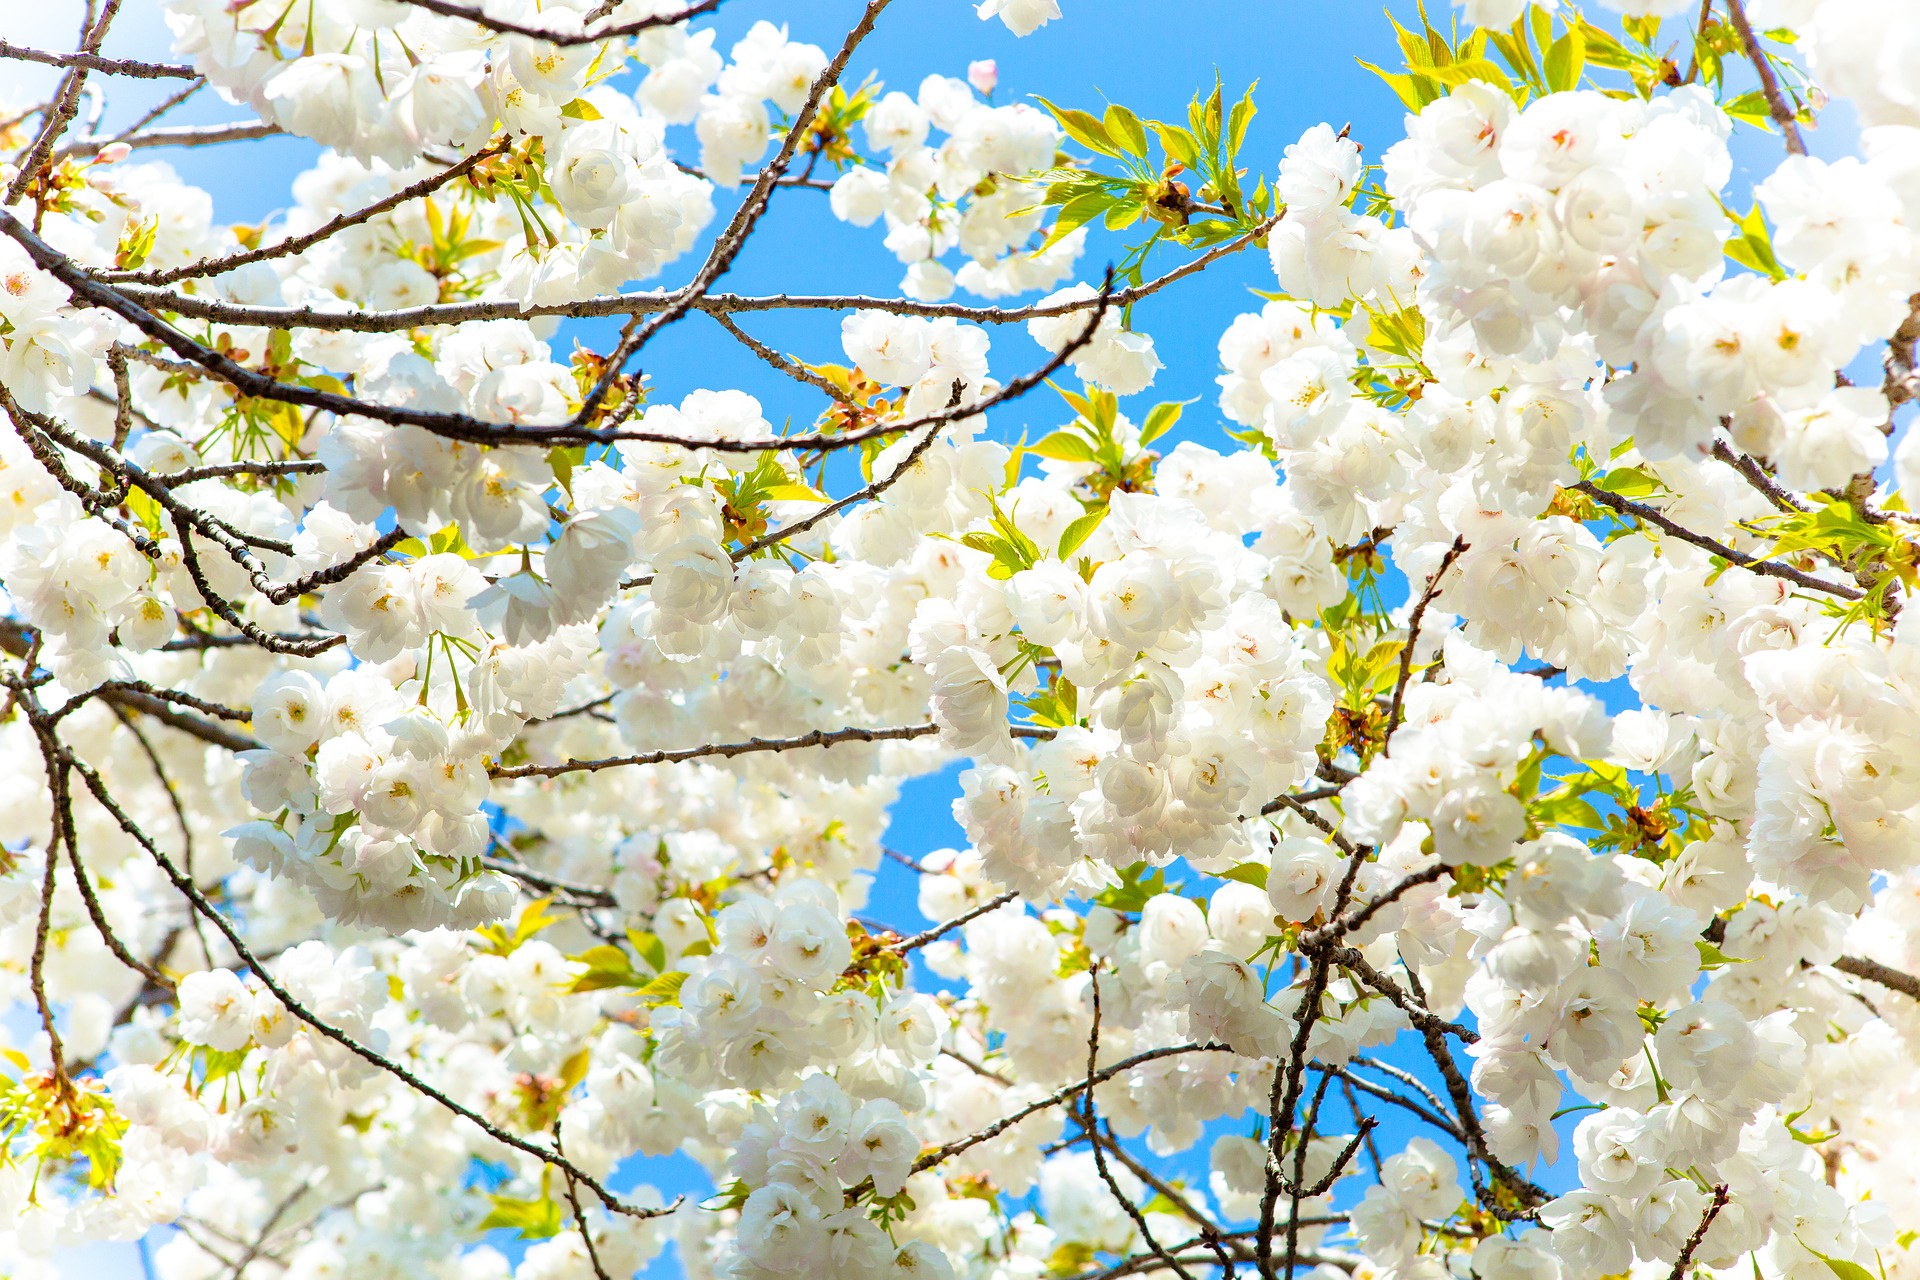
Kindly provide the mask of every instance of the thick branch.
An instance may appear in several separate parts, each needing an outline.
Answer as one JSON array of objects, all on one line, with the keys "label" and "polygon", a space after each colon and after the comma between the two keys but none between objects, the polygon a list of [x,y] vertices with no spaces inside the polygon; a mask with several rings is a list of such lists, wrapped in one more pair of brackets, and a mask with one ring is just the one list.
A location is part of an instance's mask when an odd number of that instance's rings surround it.
[{"label": "thick branch", "polygon": [[1770,115],[1781,128],[1787,150],[1794,155],[1807,155],[1807,148],[1799,127],[1795,111],[1788,103],[1769,59],[1753,30],[1744,8],[1743,0],[1726,0],[1728,16],[1758,76],[1762,93],[1768,105]]},{"label": "thick branch", "polygon": [[0,39],[0,58],[17,60],[64,68],[79,68],[98,73],[142,79],[176,78],[197,79],[199,75],[191,66],[109,58],[86,52],[62,53],[27,47]]},{"label": "thick branch", "polygon": [[1920,1001],[1920,978],[1869,959],[1843,955],[1832,962],[1832,967],[1842,972],[1870,981]]}]

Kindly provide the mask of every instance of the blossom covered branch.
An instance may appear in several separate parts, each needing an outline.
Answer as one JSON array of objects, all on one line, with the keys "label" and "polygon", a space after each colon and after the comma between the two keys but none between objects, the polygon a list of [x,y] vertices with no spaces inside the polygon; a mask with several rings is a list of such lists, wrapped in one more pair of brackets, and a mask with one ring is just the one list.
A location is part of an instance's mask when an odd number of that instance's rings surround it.
[{"label": "blossom covered branch", "polygon": [[[1920,21],[1863,0],[1609,0],[1604,15],[1519,0],[1466,0],[1458,29],[1399,15],[1404,133],[1377,150],[1325,123],[1274,151],[1220,83],[1170,120],[1005,95],[990,61],[891,88],[871,56],[929,0],[865,0],[842,23],[753,1],[164,0],[171,48],[115,57],[122,5],[103,0],[67,50],[0,43],[0,582],[0,947],[11,1012],[0,1043],[0,1257],[166,1228],[155,1273],[615,1280],[673,1247],[685,1274],[721,1277],[1432,1280],[1915,1275],[1914,1060],[1920,1029],[1920,622],[1920,439],[1910,429],[1920,292],[1920,117],[1908,88]],[[868,231],[903,274],[893,292],[749,290],[735,264],[790,232],[775,211],[823,193],[849,254]],[[303,140],[313,159],[272,219],[237,227],[152,153],[190,145],[239,169],[265,137]],[[1267,300],[1220,326],[1213,401],[1152,400],[1168,326],[1200,273],[1233,273]],[[914,858],[887,847],[887,824],[945,776],[965,846]],[[1019,35],[1096,18],[1049,0],[986,0],[976,11]],[[655,340],[691,316],[756,382]],[[203,84],[247,117],[214,126],[164,123]],[[674,1155],[709,1186],[669,1200],[648,1184]],[[1815,128],[1836,99],[1861,122],[1857,145]],[[153,95],[107,128],[96,88]]]}]

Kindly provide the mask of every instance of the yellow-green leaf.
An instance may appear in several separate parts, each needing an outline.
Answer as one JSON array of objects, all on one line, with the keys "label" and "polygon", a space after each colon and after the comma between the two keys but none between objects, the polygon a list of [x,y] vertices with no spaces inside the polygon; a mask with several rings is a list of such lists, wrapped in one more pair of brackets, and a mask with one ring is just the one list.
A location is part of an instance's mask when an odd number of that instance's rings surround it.
[{"label": "yellow-green leaf", "polygon": [[1248,89],[1242,99],[1234,106],[1229,114],[1227,143],[1230,155],[1238,152],[1243,143],[1247,129],[1257,112],[1253,99],[1254,90],[1258,83],[1256,80]]},{"label": "yellow-green leaf", "polygon": [[1268,868],[1256,863],[1250,862],[1237,864],[1219,873],[1222,878],[1239,881],[1264,890],[1268,876]]},{"label": "yellow-green leaf", "polygon": [[1108,134],[1101,120],[1082,110],[1060,107],[1043,97],[1037,98],[1057,119],[1066,133],[1076,141],[1100,153],[1117,158],[1122,152]]},{"label": "yellow-green leaf", "polygon": [[771,501],[827,501],[827,495],[814,487],[801,483],[785,483],[771,486],[764,492],[764,497]]},{"label": "yellow-green leaf", "polygon": [[1700,938],[1696,943],[1700,958],[1701,968],[1710,970],[1737,963],[1747,963],[1745,959],[1728,956],[1716,944]]},{"label": "yellow-green leaf", "polygon": [[1110,509],[1103,505],[1076,518],[1064,529],[1058,544],[1058,555],[1061,560],[1068,560],[1085,542],[1104,520]]},{"label": "yellow-green leaf", "polygon": [[680,990],[688,976],[685,972],[675,970],[660,974],[637,991],[636,997],[646,1003],[654,1005],[668,1004],[677,1001]]},{"label": "yellow-green leaf", "polygon": [[1809,1251],[1815,1253],[1840,1280],[1878,1280],[1874,1273],[1857,1263],[1848,1260],[1831,1257],[1809,1247]]},{"label": "yellow-green leaf", "polygon": [[1163,435],[1177,423],[1186,405],[1195,401],[1164,402],[1155,406],[1148,414],[1141,428],[1140,439],[1142,446],[1149,444]]},{"label": "yellow-green leaf", "polygon": [[496,1194],[490,1198],[491,1210],[478,1225],[478,1230],[509,1229],[516,1230],[521,1238],[533,1240],[550,1238],[559,1233],[563,1220],[559,1204],[548,1196],[537,1199],[520,1199]]},{"label": "yellow-green leaf", "polygon": [[657,973],[664,971],[666,964],[666,955],[664,943],[654,933],[629,929],[627,936],[636,953]]},{"label": "yellow-green leaf", "polygon": [[1040,457],[1061,461],[1081,463],[1091,463],[1097,461],[1093,446],[1082,436],[1077,433],[1065,430],[1059,430],[1051,433],[1028,447],[1028,451]]},{"label": "yellow-green leaf", "polygon": [[1417,82],[1411,75],[1391,72],[1363,59],[1355,59],[1359,64],[1382,79],[1410,111],[1417,112],[1440,95],[1428,87],[1431,82]]},{"label": "yellow-green leaf", "polygon": [[1197,140],[1189,130],[1181,126],[1152,121],[1150,126],[1159,138],[1163,150],[1172,158],[1191,168],[1197,165],[1201,149]]},{"label": "yellow-green leaf", "polygon": [[1558,92],[1576,89],[1582,75],[1585,58],[1585,39],[1580,29],[1574,26],[1554,42],[1545,57],[1545,79],[1550,90]]},{"label": "yellow-green leaf", "polygon": [[1142,157],[1147,154],[1147,139],[1145,129],[1137,116],[1122,104],[1111,103],[1104,114],[1103,127],[1109,139],[1131,154]]}]

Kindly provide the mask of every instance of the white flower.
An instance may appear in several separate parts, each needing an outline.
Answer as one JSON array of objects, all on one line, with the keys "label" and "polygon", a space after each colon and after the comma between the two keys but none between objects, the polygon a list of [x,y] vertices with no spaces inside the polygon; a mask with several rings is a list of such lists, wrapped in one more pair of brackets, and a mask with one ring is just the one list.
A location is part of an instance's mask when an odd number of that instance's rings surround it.
[{"label": "white flower", "polygon": [[286,672],[268,679],[256,690],[251,708],[254,734],[270,748],[290,756],[303,756],[318,743],[322,728],[323,693],[317,680],[305,672]]},{"label": "white flower", "polygon": [[254,996],[231,970],[216,969],[189,974],[180,983],[178,991],[180,1034],[188,1042],[221,1052],[233,1052],[244,1048],[251,1042],[255,1011]]},{"label": "white flower", "polygon": [[983,20],[996,16],[1017,36],[1025,36],[1062,14],[1056,0],[982,0],[977,6],[977,13]]},{"label": "white flower", "polygon": [[930,326],[924,320],[877,311],[859,311],[842,321],[842,345],[849,358],[865,372],[883,385],[911,385],[919,381],[932,366],[933,356],[928,344]]},{"label": "white flower", "polygon": [[18,320],[11,334],[7,335],[4,360],[0,362],[0,374],[20,404],[30,412],[45,413],[52,411],[60,397],[80,394],[92,383],[95,371],[94,356],[87,350],[71,322],[63,317],[48,315]]},{"label": "white flower", "polygon": [[1307,130],[1298,141],[1286,147],[1275,189],[1287,209],[1288,216],[1311,220],[1346,202],[1357,184],[1362,168],[1358,144],[1338,135],[1328,124],[1318,124]]}]

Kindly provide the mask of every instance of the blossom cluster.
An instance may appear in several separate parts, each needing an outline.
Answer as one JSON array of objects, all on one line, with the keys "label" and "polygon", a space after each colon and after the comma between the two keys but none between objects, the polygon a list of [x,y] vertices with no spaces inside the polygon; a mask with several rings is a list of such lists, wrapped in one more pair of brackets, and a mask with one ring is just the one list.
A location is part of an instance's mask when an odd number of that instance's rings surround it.
[{"label": "blossom cluster", "polygon": [[[1906,82],[1920,20],[1857,0],[1628,4],[1609,27],[1556,4],[1467,3],[1467,32],[1403,31],[1405,131],[1372,162],[1351,131],[1316,123],[1271,156],[1217,89],[1179,122],[1004,99],[991,62],[895,91],[848,70],[889,0],[842,32],[752,18],[725,50],[701,3],[167,0],[174,64],[109,58],[99,35],[54,63],[56,95],[0,114],[0,1000],[0,1266],[179,1225],[154,1252],[157,1274],[611,1280],[673,1248],[689,1277],[1014,1280],[1291,1273],[1400,1280],[1919,1275],[1920,1172],[1906,1138],[1920,1112],[1920,621],[1920,432],[1920,120]],[[255,228],[217,222],[215,198],[134,151],[175,134],[67,135],[88,76],[203,81],[259,119],[194,141],[295,134],[317,148],[284,213]],[[905,268],[898,297],[725,294],[718,285],[773,203],[814,200]],[[1266,301],[1218,324],[1217,398],[1148,403],[1167,371],[1149,328],[1187,275],[1240,266]],[[769,367],[775,393],[683,370],[642,374],[657,332],[686,320]],[[887,844],[889,817],[949,768],[963,847],[912,858]],[[1054,0],[985,0],[976,11],[1023,36],[1063,17]],[[751,334],[765,311],[817,316],[790,355]],[[1099,285],[1075,269],[1104,234],[1141,235]],[[1858,113],[1858,148],[1807,139],[1833,99]],[[669,1199],[649,1184],[697,1166],[708,1193]]]}]

